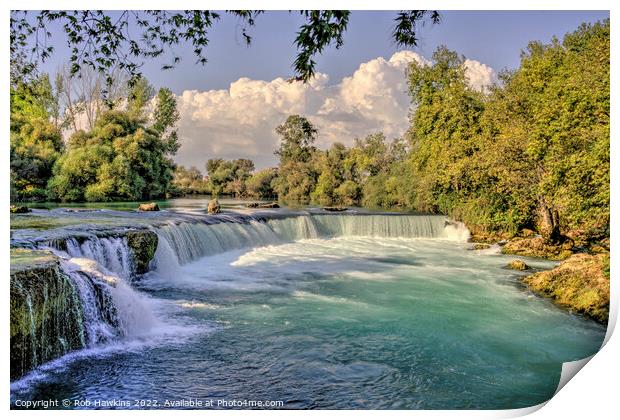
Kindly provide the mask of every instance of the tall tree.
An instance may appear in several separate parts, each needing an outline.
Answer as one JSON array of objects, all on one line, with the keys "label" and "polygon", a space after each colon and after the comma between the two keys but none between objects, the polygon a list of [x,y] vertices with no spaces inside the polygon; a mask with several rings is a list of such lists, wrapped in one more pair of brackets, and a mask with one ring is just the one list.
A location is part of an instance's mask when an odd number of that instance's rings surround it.
[{"label": "tall tree", "polygon": [[25,82],[19,82],[10,87],[10,111],[11,121],[10,128],[11,182],[13,190],[12,200],[40,200],[45,199],[46,195],[45,187],[52,171],[52,167],[63,149],[62,138],[58,129],[51,121],[51,115],[55,110],[55,98],[47,75],[43,75]]},{"label": "tall tree", "polygon": [[273,182],[274,189],[282,199],[292,201],[307,201],[315,185],[318,175],[311,161],[316,150],[314,145],[318,132],[312,123],[304,117],[297,115],[290,115],[285,122],[277,127],[275,131],[281,138],[280,147],[274,152],[280,159],[278,175]]},{"label": "tall tree", "polygon": [[175,166],[172,159],[179,146],[174,128],[178,117],[174,95],[163,88],[153,111],[154,117],[151,123],[147,117],[152,89],[145,79],[134,85],[132,89],[132,97],[127,99],[128,109],[123,111],[106,111],[99,116],[92,131],[76,131],[69,140],[67,152],[58,159],[53,170],[54,175],[48,184],[50,198],[65,201],[85,201],[139,200],[165,197],[170,190]]}]

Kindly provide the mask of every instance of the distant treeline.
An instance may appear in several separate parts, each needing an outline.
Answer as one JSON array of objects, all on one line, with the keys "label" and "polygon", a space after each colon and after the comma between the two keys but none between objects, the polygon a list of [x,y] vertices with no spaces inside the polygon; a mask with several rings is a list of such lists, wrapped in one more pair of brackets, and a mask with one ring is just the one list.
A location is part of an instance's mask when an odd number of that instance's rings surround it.
[{"label": "distant treeline", "polygon": [[441,46],[433,55],[433,65],[411,63],[406,75],[412,104],[411,127],[401,139],[387,140],[382,133],[372,133],[348,147],[336,142],[326,151],[314,146],[319,133],[310,120],[293,114],[275,129],[282,142],[275,152],[279,159],[278,167],[255,171],[253,161],[212,159],[205,164],[206,177],[196,168],[175,167],[170,160],[178,146],[174,126],[177,117],[174,97],[161,90],[155,118],[146,119],[133,94],[127,95],[128,111],[102,112],[91,132],[76,132],[65,146],[52,122],[49,105],[34,106],[41,101],[41,79],[11,85],[11,148],[12,192],[17,199],[45,197],[60,200],[96,200],[143,199],[190,193],[228,194],[243,197],[276,197],[285,202],[305,202],[419,210],[446,214],[467,223],[472,230],[484,233],[516,233],[524,228],[535,229],[551,241],[560,241],[567,232],[589,236],[609,236],[610,156],[610,20],[585,26],[548,45],[533,41],[522,54],[519,69],[501,73],[499,83],[480,92],[469,85],[464,69],[464,57]]}]

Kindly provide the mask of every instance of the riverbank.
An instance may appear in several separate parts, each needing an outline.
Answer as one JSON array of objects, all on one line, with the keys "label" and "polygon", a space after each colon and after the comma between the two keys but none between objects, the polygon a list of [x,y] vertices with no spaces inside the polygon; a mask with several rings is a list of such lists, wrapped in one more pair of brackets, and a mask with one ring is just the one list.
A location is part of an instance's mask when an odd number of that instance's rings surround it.
[{"label": "riverbank", "polygon": [[540,295],[551,298],[556,303],[572,312],[578,313],[602,323],[608,323],[610,299],[609,253],[592,254],[579,253],[571,256],[555,268],[530,275],[522,280],[531,290]]},{"label": "riverbank", "polygon": [[610,298],[609,253],[609,238],[591,238],[575,235],[567,236],[563,242],[555,245],[545,242],[543,238],[532,231],[527,230],[515,237],[504,235],[487,235],[473,234],[471,240],[476,243],[475,247],[482,247],[491,244],[500,244],[502,254],[539,258],[561,262],[558,266],[552,269],[525,276],[522,281],[531,290],[537,294],[551,299],[558,305],[572,312],[580,314],[604,324],[608,322]]}]

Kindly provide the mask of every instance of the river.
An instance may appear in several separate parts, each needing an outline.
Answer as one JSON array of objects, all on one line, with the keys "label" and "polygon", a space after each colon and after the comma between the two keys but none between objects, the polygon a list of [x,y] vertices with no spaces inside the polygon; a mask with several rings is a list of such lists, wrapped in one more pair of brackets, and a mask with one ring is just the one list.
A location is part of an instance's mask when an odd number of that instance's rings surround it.
[{"label": "river", "polygon": [[[550,399],[557,387],[563,362],[584,358],[598,351],[605,333],[604,326],[569,313],[522,287],[519,278],[523,274],[503,268],[512,257],[500,254],[496,248],[472,251],[466,228],[441,216],[364,213],[361,209],[333,215],[314,209],[242,211],[242,202],[229,202],[221,223],[211,223],[203,211],[205,199],[187,199],[168,202],[165,211],[154,214],[130,212],[120,204],[110,211],[75,212],[61,209],[35,210],[34,215],[50,221],[51,230],[13,230],[15,244],[95,227],[99,221],[106,226],[146,226],[158,233],[158,246],[148,274],[133,277],[123,238],[68,242],[67,250],[54,250],[61,257],[63,270],[78,284],[86,272],[114,279],[109,294],[117,322],[112,326],[105,314],[87,302],[91,292],[82,282],[80,292],[89,342],[87,347],[46,364],[11,385],[11,401],[52,399],[76,401],[130,401],[131,408],[161,408],[166,400],[241,401],[281,401],[283,408],[414,409],[496,409],[528,407]],[[548,261],[524,258],[535,269],[547,269],[555,264]]]}]

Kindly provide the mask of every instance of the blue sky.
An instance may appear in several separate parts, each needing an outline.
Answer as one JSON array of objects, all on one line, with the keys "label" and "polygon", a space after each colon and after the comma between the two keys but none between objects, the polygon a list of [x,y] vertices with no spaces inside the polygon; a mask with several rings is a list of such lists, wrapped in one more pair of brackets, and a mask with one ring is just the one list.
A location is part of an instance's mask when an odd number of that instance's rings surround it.
[{"label": "blue sky", "polygon": [[[210,44],[207,51],[209,62],[204,66],[194,64],[193,56],[189,47],[176,48],[184,60],[173,70],[160,71],[163,60],[148,61],[144,67],[144,73],[155,86],[168,86],[177,94],[189,89],[207,90],[227,88],[230,83],[242,77],[265,80],[292,75],[291,65],[295,57],[294,36],[302,20],[298,13],[278,12],[268,12],[259,16],[251,33],[254,39],[251,47],[246,47],[240,34],[239,21],[234,17],[224,14],[222,20],[216,24],[210,34]],[[443,45],[498,70],[518,67],[520,51],[532,40],[550,41],[553,35],[560,36],[575,29],[583,22],[593,22],[610,17],[607,11],[446,11],[442,15],[442,24],[422,28],[420,45],[412,50],[429,58],[438,45]],[[329,74],[331,82],[337,82],[343,77],[351,74],[361,63],[380,56],[388,57],[398,50],[390,39],[395,11],[353,11],[343,47],[339,50],[332,48],[318,58],[318,70]],[[54,37],[53,41],[57,46],[57,55],[42,67],[43,71],[53,72],[68,56],[60,37]]]},{"label": "blue sky", "polygon": [[[180,117],[178,128],[181,146],[175,158],[179,164],[198,167],[204,171],[204,163],[211,158],[248,158],[253,160],[258,168],[272,166],[277,162],[273,152],[280,143],[273,130],[291,114],[305,115],[319,130],[318,147],[326,148],[336,141],[351,146],[356,138],[380,131],[389,139],[400,137],[409,126],[410,100],[407,93],[405,70],[411,61],[428,62],[437,46],[445,45],[471,59],[465,64],[472,87],[481,88],[493,82],[500,70],[518,68],[520,53],[532,39],[549,42],[554,35],[559,37],[574,30],[583,22],[593,22],[609,17],[609,12],[540,12],[442,12],[442,24],[421,28],[419,47],[407,50],[397,48],[390,38],[395,12],[358,12],[352,14],[341,50],[330,49],[317,59],[319,76],[309,84],[285,82],[292,74],[291,66],[295,58],[294,37],[302,20],[299,13],[271,12],[259,16],[252,31],[253,43],[249,48],[243,43],[239,19],[225,14],[210,32],[210,44],[207,51],[208,63],[204,66],[196,65],[190,46],[177,47],[176,53],[184,59],[174,70],[160,71],[163,59],[145,63],[143,73],[155,87],[169,86],[177,95]],[[55,37],[57,50],[52,60],[43,66],[41,70],[53,73],[68,57],[63,37]]]}]

